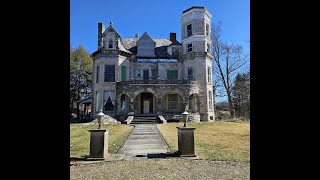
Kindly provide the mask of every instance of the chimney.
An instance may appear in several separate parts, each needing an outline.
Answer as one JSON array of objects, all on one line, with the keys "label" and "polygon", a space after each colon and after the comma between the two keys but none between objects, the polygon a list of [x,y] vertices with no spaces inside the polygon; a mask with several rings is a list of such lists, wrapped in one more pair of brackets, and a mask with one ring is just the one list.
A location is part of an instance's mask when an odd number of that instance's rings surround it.
[{"label": "chimney", "polygon": [[103,44],[102,39],[102,35],[105,30],[105,27],[103,23],[98,23],[98,49],[99,49],[103,46],[102,42]]},{"label": "chimney", "polygon": [[135,38],[139,38],[139,33],[135,33]]},{"label": "chimney", "polygon": [[176,33],[172,33],[171,31],[170,36],[170,41],[172,42],[176,41]]}]

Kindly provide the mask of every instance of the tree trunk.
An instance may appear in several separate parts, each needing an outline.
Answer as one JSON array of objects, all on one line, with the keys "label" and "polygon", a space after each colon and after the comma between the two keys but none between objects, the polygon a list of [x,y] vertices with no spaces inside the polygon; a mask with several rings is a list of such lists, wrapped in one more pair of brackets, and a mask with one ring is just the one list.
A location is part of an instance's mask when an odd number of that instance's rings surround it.
[{"label": "tree trunk", "polygon": [[233,108],[231,96],[232,95],[228,94],[228,105],[231,118],[234,118],[234,110],[233,112],[234,109]]},{"label": "tree trunk", "polygon": [[81,103],[77,102],[77,119],[81,118],[80,117],[80,113],[78,112],[80,112],[79,108],[80,104]]}]

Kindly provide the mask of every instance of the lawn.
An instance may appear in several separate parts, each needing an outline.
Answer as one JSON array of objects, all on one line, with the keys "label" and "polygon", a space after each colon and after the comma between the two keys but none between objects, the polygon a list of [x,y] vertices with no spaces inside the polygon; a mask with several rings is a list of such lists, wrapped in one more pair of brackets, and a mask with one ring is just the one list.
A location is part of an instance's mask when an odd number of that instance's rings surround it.
[{"label": "lawn", "polygon": [[[202,159],[212,160],[231,161],[235,161],[250,162],[250,122],[211,122],[209,123],[188,123],[186,127],[195,127],[195,150],[197,155]],[[178,151],[178,145],[177,126],[181,127],[184,123],[169,123],[167,124],[157,124],[158,128],[166,140],[168,144],[173,151]]]},{"label": "lawn", "polygon": [[[96,129],[98,125],[90,126],[83,126],[83,124],[70,124],[70,157],[73,158],[83,158],[89,155],[90,138],[89,129]],[[121,146],[127,137],[133,129],[133,127],[128,125],[120,124],[114,124],[110,125],[102,125],[102,129],[107,129],[109,132],[109,143],[108,141],[109,147],[109,153],[115,153]]]}]

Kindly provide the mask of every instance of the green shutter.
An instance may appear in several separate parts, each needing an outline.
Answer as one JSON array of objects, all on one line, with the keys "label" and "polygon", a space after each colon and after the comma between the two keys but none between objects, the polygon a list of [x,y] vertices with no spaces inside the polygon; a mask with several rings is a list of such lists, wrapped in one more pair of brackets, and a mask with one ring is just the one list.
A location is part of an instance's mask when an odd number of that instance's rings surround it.
[{"label": "green shutter", "polygon": [[126,81],[126,66],[121,66],[121,81]]},{"label": "green shutter", "polygon": [[178,70],[167,70],[167,78],[170,79],[178,79]]}]

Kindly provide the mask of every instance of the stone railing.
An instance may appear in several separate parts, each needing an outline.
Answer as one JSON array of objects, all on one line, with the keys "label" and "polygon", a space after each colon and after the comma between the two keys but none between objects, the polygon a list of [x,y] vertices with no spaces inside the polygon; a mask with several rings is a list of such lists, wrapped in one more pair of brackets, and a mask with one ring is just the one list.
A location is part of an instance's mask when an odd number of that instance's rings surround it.
[{"label": "stone railing", "polygon": [[125,81],[118,82],[116,83],[124,85],[131,84],[197,84],[197,81],[183,80],[159,80],[155,79],[153,80],[135,80]]}]

